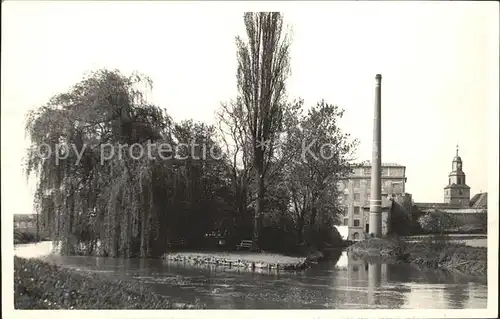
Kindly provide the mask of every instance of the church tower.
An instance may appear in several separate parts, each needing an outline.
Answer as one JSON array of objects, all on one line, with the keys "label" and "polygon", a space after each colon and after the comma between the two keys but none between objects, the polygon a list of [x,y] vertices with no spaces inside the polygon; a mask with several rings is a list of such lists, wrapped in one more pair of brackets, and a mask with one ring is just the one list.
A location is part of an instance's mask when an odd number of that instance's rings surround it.
[{"label": "church tower", "polygon": [[444,202],[450,204],[450,205],[468,207],[470,200],[470,187],[466,185],[466,178],[465,174],[462,169],[462,160],[458,154],[458,146],[457,144],[456,155],[453,160],[452,165],[452,171],[449,175],[449,181],[448,185],[444,189]]}]

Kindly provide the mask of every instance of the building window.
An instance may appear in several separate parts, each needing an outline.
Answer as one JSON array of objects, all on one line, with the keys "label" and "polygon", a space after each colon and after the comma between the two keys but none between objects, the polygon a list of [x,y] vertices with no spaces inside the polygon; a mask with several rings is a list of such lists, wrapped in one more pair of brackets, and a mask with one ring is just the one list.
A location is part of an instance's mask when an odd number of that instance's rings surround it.
[{"label": "building window", "polygon": [[353,240],[358,240],[359,239],[359,235],[356,231],[354,234],[353,232]]},{"label": "building window", "polygon": [[367,175],[370,176],[371,174],[371,168],[369,167],[365,167],[363,170],[363,175]]},{"label": "building window", "polygon": [[359,188],[360,186],[360,180],[357,180],[357,179],[353,181],[353,187],[355,188]]},{"label": "building window", "polygon": [[358,219],[354,219],[354,225],[355,227],[359,227],[360,225],[360,220]]},{"label": "building window", "polygon": [[358,206],[354,206],[354,213],[355,215],[359,215],[360,211],[360,207]]},{"label": "building window", "polygon": [[344,202],[347,203],[349,199],[349,194],[344,194]]},{"label": "building window", "polygon": [[388,168],[382,168],[381,174],[382,176],[386,176],[390,175],[387,173],[389,173]]},{"label": "building window", "polygon": [[355,193],[354,196],[354,201],[360,201],[360,194],[359,193]]},{"label": "building window", "polygon": [[344,226],[348,226],[348,218],[344,218],[343,224]]},{"label": "building window", "polygon": [[460,188],[459,193],[461,195],[463,195],[463,192]]}]

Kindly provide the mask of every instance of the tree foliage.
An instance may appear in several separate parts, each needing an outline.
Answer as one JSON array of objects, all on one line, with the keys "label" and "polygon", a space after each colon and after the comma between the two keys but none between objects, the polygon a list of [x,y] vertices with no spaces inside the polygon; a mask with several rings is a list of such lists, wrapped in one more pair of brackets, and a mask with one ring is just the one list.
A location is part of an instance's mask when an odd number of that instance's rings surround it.
[{"label": "tree foliage", "polygon": [[282,35],[283,21],[281,14],[276,12],[259,12],[257,13],[245,13],[244,20],[248,40],[244,41],[241,37],[236,37],[238,66],[237,73],[237,84],[239,96],[239,101],[244,107],[242,118],[244,125],[248,131],[252,147],[251,151],[255,177],[257,184],[257,199],[255,207],[255,215],[253,241],[255,246],[258,239],[259,220],[264,209],[265,183],[269,165],[272,159],[278,133],[282,130],[282,121],[285,104],[286,80],[289,74],[290,64],[289,52],[290,42],[286,35]]},{"label": "tree foliage", "polygon": [[309,109],[307,115],[301,116],[291,131],[284,146],[286,157],[294,158],[287,166],[286,182],[289,187],[289,191],[300,242],[302,239],[303,229],[305,225],[312,226],[338,223],[338,218],[340,211],[339,199],[341,194],[336,186],[339,181],[351,173],[351,164],[358,141],[349,141],[349,134],[342,132],[338,125],[338,121],[342,118],[344,111],[337,106],[321,101],[315,106]]},{"label": "tree foliage", "polygon": [[[184,239],[193,249],[207,246],[207,233],[219,232],[228,234],[228,244],[253,236],[254,243],[264,249],[284,250],[301,242],[332,242],[341,237],[332,227],[340,213],[336,183],[348,174],[357,144],[337,125],[344,112],[340,108],[322,101],[303,115],[304,103],[300,99],[292,102],[286,101],[285,86],[289,70],[289,40],[282,32],[282,19],[280,13],[245,13],[244,20],[248,38],[246,42],[237,37],[238,68],[237,73],[238,94],[235,100],[222,104],[217,116],[217,127],[190,120],[174,121],[164,109],[147,101],[145,92],[152,89],[152,80],[140,74],[126,76],[115,70],[101,70],[91,73],[67,92],[54,96],[48,103],[32,110],[27,117],[26,132],[32,143],[26,155],[26,175],[37,175],[35,202],[42,224],[60,245],[62,254],[104,255],[130,257],[161,256],[173,240]],[[261,226],[265,231],[262,240],[258,240]]]},{"label": "tree foliage", "polygon": [[[174,123],[164,110],[148,103],[144,98],[144,92],[137,88],[151,86],[151,81],[137,74],[127,77],[116,71],[103,70],[93,73],[66,93],[55,96],[46,104],[32,111],[28,116],[26,129],[32,141],[32,146],[28,151],[26,173],[39,175],[35,201],[46,225],[51,228],[55,240],[61,243],[62,253],[73,254],[83,246],[86,254],[91,254],[99,247],[99,253],[112,256],[144,256],[159,255],[170,237],[192,233],[186,231],[189,227],[204,228],[208,217],[201,212],[205,209],[223,201],[224,175],[220,173],[224,165],[221,161],[211,160],[192,161],[192,150],[183,148],[173,150],[173,160],[160,160],[159,144],[175,145],[193,139],[206,145],[215,143],[215,133],[214,128],[192,122]],[[133,143],[146,150],[150,143],[151,156],[140,156],[131,152]],[[60,149],[59,155],[54,151],[41,157],[40,150],[47,149],[45,144],[52,150]],[[179,155],[186,156],[185,160],[174,159]],[[194,214],[197,222],[192,223]]]}]

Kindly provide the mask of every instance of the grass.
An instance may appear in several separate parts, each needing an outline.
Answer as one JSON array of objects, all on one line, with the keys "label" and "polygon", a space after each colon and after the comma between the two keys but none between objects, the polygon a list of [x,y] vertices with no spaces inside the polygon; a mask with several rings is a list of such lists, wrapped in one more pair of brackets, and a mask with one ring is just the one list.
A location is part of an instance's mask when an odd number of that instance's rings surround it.
[{"label": "grass", "polygon": [[435,240],[436,241],[429,240],[408,245],[405,250],[409,253],[411,263],[417,267],[422,269],[429,268],[436,268],[445,269],[465,274],[486,275],[487,269],[487,247],[473,247],[460,243],[450,242]]},{"label": "grass", "polygon": [[349,251],[357,255],[364,255],[372,257],[376,256],[387,257],[391,256],[395,256],[399,246],[397,242],[395,241],[383,238],[371,238],[366,240],[360,241],[352,245],[348,249]]},{"label": "grass", "polygon": [[193,305],[172,303],[165,297],[152,292],[137,282],[119,280],[92,273],[73,270],[34,259],[26,259],[14,256],[14,301],[16,309],[178,309],[203,308],[199,305]]}]

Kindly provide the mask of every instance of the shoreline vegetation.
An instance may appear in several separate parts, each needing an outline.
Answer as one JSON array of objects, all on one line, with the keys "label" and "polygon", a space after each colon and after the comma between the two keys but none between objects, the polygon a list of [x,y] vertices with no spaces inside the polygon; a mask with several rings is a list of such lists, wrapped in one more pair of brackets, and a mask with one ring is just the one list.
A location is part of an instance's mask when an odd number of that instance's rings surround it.
[{"label": "shoreline vegetation", "polygon": [[409,244],[397,237],[381,238],[373,238],[358,242],[350,246],[347,250],[359,257],[366,260],[377,257],[392,262],[402,262],[407,263],[421,270],[445,270],[460,273],[466,275],[486,276],[487,272],[487,247],[473,247],[460,243],[448,242],[446,236],[437,235],[428,238],[420,242]]},{"label": "shoreline vegetation", "polygon": [[121,280],[94,273],[71,269],[56,265],[36,259],[27,259],[15,256],[14,261],[14,309],[21,309],[203,309],[204,305],[171,302],[167,297],[154,293],[144,286],[130,280]]}]

